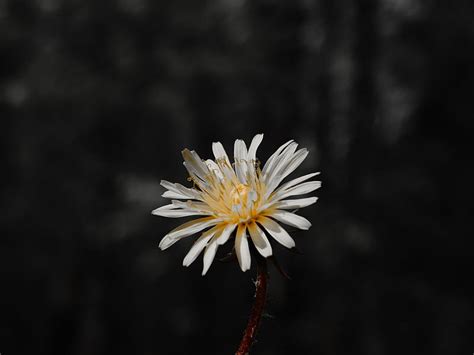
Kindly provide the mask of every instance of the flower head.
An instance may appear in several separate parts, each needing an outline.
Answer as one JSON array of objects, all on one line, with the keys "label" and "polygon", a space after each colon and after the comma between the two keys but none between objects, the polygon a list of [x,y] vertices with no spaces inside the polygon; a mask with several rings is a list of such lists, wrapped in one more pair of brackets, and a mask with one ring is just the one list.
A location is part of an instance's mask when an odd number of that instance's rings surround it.
[{"label": "flower head", "polygon": [[170,232],[162,239],[159,246],[163,251],[183,238],[204,231],[191,248],[183,261],[183,266],[189,266],[205,248],[203,274],[207,272],[215,256],[218,247],[227,242],[236,230],[234,241],[235,250],[242,272],[250,269],[251,259],[248,241],[249,236],[257,251],[264,257],[272,256],[272,248],[267,236],[268,235],[287,248],[295,247],[295,241],[278,222],[304,230],[310,229],[311,223],[306,219],[290,211],[311,205],[317,201],[316,197],[289,199],[288,198],[307,194],[321,187],[321,181],[307,181],[320,173],[312,173],[281,184],[304,160],[309,152],[305,149],[297,149],[298,144],[291,140],[279,147],[262,168],[256,157],[257,149],[263,138],[263,134],[258,134],[253,139],[248,150],[243,140],[237,139],[234,146],[234,164],[231,163],[221,143],[213,143],[212,148],[216,160],[202,160],[195,151],[183,150],[184,164],[194,184],[192,189],[177,183],[172,183],[162,180],[161,185],[167,189],[163,197],[172,199],[171,203],[151,211],[155,215],[174,218],[192,216],[203,216],[183,224]]}]

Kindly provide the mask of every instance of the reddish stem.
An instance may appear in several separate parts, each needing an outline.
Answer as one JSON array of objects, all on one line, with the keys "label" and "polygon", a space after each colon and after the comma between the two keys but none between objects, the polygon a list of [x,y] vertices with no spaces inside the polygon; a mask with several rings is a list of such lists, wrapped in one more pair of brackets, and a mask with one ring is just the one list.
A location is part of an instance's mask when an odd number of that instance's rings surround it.
[{"label": "reddish stem", "polygon": [[255,299],[248,322],[238,349],[235,355],[245,355],[249,354],[250,349],[255,340],[255,337],[260,324],[260,322],[263,312],[265,306],[267,289],[267,266],[266,259],[259,257],[257,259],[257,274]]}]

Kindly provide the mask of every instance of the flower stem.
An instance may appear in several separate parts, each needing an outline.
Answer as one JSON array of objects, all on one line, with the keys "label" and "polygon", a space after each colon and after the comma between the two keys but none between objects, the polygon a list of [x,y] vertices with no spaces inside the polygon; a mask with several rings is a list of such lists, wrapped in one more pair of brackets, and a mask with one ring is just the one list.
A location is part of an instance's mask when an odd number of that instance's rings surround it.
[{"label": "flower stem", "polygon": [[250,349],[254,342],[257,331],[258,330],[265,305],[267,289],[267,281],[268,277],[267,272],[267,260],[260,256],[255,259],[257,259],[257,279],[255,283],[256,287],[255,299],[248,322],[238,349],[235,355],[245,355],[249,354]]}]

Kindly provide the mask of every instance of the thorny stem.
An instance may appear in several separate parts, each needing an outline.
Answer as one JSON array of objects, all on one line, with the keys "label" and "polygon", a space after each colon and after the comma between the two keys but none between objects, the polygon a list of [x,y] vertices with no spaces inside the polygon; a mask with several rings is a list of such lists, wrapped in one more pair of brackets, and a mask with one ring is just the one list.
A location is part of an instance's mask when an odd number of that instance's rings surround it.
[{"label": "thorny stem", "polygon": [[259,256],[257,259],[257,279],[255,283],[256,287],[255,299],[248,322],[238,349],[235,355],[245,355],[249,354],[250,349],[254,342],[257,331],[258,330],[265,305],[267,289],[267,262],[265,258]]}]

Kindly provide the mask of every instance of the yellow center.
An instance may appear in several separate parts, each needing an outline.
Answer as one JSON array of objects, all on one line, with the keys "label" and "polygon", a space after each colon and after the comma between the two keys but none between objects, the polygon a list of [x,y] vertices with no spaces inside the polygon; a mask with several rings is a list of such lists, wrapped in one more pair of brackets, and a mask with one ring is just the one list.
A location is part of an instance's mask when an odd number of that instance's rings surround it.
[{"label": "yellow center", "polygon": [[231,195],[233,204],[246,204],[247,202],[248,194],[250,190],[248,186],[241,183],[240,183],[231,191]]},{"label": "yellow center", "polygon": [[[260,179],[260,170],[248,174],[249,183],[245,184],[238,180],[236,176],[230,176],[225,175],[217,177],[211,174],[209,178],[210,186],[205,187],[198,180],[196,183],[204,193],[203,196],[205,203],[213,210],[215,215],[223,219],[223,223],[246,223],[251,220],[256,219],[260,213],[259,208],[262,204],[262,198],[265,194],[266,188]],[[222,165],[221,169],[225,172],[226,167],[223,162],[217,162]]]}]

